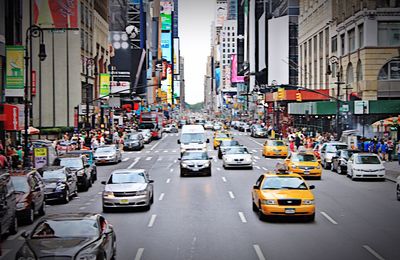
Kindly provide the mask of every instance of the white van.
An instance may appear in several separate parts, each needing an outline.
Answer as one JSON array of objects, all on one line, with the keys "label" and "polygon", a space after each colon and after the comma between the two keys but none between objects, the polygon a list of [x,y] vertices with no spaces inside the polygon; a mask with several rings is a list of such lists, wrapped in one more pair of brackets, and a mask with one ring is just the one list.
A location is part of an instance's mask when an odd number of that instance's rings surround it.
[{"label": "white van", "polygon": [[203,126],[201,125],[184,125],[182,128],[180,139],[178,139],[178,144],[180,144],[180,150],[181,154],[188,150],[199,150],[206,151],[207,149],[207,143],[209,143],[209,139],[206,138],[206,134]]}]

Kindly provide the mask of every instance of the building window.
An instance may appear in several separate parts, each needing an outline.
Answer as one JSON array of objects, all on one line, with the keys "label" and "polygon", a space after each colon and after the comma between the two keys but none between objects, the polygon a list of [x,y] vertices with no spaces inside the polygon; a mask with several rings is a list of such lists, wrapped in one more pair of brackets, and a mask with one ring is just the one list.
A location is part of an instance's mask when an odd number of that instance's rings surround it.
[{"label": "building window", "polygon": [[355,41],[355,29],[352,29],[348,31],[348,40],[349,52],[353,52],[356,48]]},{"label": "building window", "polygon": [[358,26],[358,36],[359,34],[358,40],[358,44],[359,48],[362,48],[364,45],[364,29],[363,24],[362,24]]},{"label": "building window", "polygon": [[357,66],[357,82],[362,81],[363,79],[363,74],[361,61],[359,59]]},{"label": "building window", "polygon": [[230,47],[230,43],[229,44],[228,42],[227,47]]},{"label": "building window", "polygon": [[319,35],[319,53],[321,57],[323,53],[323,32],[320,32]]},{"label": "building window", "polygon": [[349,84],[353,83],[354,81],[354,75],[352,63],[349,63],[347,68],[346,77],[346,83]]},{"label": "building window", "polygon": [[378,76],[378,80],[400,80],[400,60],[392,60],[384,65],[381,69]]},{"label": "building window", "polygon": [[340,36],[340,44],[341,48],[340,52],[342,56],[343,55],[345,54],[345,35],[343,34],[341,35]]},{"label": "building window", "polygon": [[335,36],[331,38],[331,51],[332,53],[336,53],[337,51],[337,36]]},{"label": "building window", "polygon": [[81,49],[84,49],[85,45],[84,32],[81,28],[80,36],[81,44]]},{"label": "building window", "polygon": [[378,45],[381,46],[393,46],[400,45],[400,22],[378,22]]},{"label": "building window", "polygon": [[85,15],[84,17],[85,10],[85,7],[83,3],[81,1],[80,6],[80,12],[81,22],[84,23],[84,19]]}]

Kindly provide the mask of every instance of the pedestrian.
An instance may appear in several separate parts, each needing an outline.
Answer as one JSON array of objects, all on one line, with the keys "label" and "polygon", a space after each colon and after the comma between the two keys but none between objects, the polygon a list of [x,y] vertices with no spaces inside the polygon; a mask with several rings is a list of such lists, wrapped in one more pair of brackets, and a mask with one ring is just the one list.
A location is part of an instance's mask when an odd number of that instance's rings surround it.
[{"label": "pedestrian", "polygon": [[400,141],[399,139],[396,149],[397,154],[398,158],[398,162],[400,166]]},{"label": "pedestrian", "polygon": [[24,152],[22,150],[22,146],[19,145],[17,148],[17,152],[16,152],[18,156],[18,160],[22,162],[23,160]]},{"label": "pedestrian", "polygon": [[295,145],[293,139],[291,142],[290,140],[289,147],[291,152],[294,152],[295,150]]},{"label": "pedestrian", "polygon": [[386,141],[385,143],[382,139],[380,146],[380,156],[383,161],[387,161],[387,146]]},{"label": "pedestrian", "polygon": [[296,150],[298,151],[299,148],[301,144],[301,140],[299,134],[296,134],[295,141]]},{"label": "pedestrian", "polygon": [[0,153],[0,169],[4,169],[8,167],[9,166],[7,158],[4,154],[4,150],[1,150]]},{"label": "pedestrian", "polygon": [[394,144],[391,138],[389,138],[389,140],[387,142],[387,147],[388,161],[392,162],[391,161],[393,160],[392,156],[394,155],[392,155],[394,148]]}]

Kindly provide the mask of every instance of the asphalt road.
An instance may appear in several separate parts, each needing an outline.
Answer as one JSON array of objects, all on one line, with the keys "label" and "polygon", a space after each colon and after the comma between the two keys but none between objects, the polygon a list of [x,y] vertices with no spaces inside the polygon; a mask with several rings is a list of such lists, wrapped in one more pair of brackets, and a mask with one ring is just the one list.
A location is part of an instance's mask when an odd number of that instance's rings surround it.
[{"label": "asphalt road", "polygon": [[[215,159],[212,166],[212,177],[190,177],[180,178],[179,173],[179,147],[177,143],[178,134],[168,134],[162,140],[153,142],[140,152],[124,152],[123,161],[116,165],[98,166],[98,180],[89,191],[81,193],[67,205],[47,205],[47,213],[80,212],[101,212],[101,192],[103,187],[99,182],[106,180],[112,170],[126,167],[147,169],[155,183],[154,203],[149,211],[135,210],[113,212],[104,214],[109,222],[114,226],[117,237],[117,260],[134,259],[308,259],[391,259],[395,260],[400,259],[400,251],[398,247],[400,224],[400,203],[396,200],[394,182],[354,182],[344,176],[324,170],[322,180],[308,181],[316,186],[315,192],[317,211],[315,223],[308,223],[287,219],[280,219],[269,222],[261,222],[251,208],[251,188],[261,173],[274,168],[279,159],[264,159],[261,153],[263,139],[255,139],[233,130],[234,138],[254,152],[254,170],[224,170],[210,142],[209,152]],[[14,259],[15,252],[23,241],[19,234],[24,231],[32,229],[32,225],[19,228],[18,234],[7,238],[2,244],[3,255],[0,260]]]}]

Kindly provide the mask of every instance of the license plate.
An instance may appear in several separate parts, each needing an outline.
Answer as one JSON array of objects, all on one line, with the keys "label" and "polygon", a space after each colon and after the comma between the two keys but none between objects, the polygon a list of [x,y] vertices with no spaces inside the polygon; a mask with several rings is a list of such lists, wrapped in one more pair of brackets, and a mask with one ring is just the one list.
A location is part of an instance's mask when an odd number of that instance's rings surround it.
[{"label": "license plate", "polygon": [[100,160],[101,163],[106,163],[106,160]]},{"label": "license plate", "polygon": [[295,209],[290,208],[286,208],[288,209],[285,209],[285,214],[294,214],[295,213]]},{"label": "license plate", "polygon": [[199,171],[199,169],[197,168],[193,168],[192,171]]},{"label": "license plate", "polygon": [[306,170],[304,172],[305,176],[306,175],[310,174],[310,171]]},{"label": "license plate", "polygon": [[129,204],[129,200],[127,199],[122,199],[121,201],[120,199],[120,204]]}]

